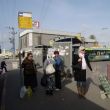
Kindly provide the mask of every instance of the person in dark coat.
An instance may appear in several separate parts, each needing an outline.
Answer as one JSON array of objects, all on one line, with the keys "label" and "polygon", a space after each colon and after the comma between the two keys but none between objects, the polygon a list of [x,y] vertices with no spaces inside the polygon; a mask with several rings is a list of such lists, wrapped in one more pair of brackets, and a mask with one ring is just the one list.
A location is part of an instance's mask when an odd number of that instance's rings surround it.
[{"label": "person in dark coat", "polygon": [[6,73],[7,71],[6,65],[7,66],[5,61],[3,60],[1,63],[1,69],[3,73],[3,70],[4,68]]},{"label": "person in dark coat", "polygon": [[31,88],[34,93],[36,86],[37,88],[37,79],[36,70],[35,63],[34,62],[32,53],[28,53],[26,58],[24,59],[22,63],[22,67],[24,70],[23,69],[24,81],[24,85],[26,88],[31,87]]},{"label": "person in dark coat", "polygon": [[54,58],[55,62],[54,67],[55,65],[55,84],[56,90],[60,90],[61,88],[61,74],[63,63],[63,62],[60,56],[58,51],[55,51],[54,53],[55,57]]},{"label": "person in dark coat", "polygon": [[75,68],[75,64],[76,65],[79,58],[78,54],[73,54],[72,58],[73,56],[72,63],[73,67],[72,65],[73,76],[76,81],[76,75],[78,74],[75,74],[77,70],[77,68]]},{"label": "person in dark coat", "polygon": [[84,96],[86,92],[86,73],[87,65],[92,72],[92,69],[90,63],[88,59],[88,56],[85,52],[85,48],[82,46],[79,47],[78,55],[75,55],[75,62],[73,63],[73,67],[75,80],[77,83],[78,96],[83,97],[84,97]]}]

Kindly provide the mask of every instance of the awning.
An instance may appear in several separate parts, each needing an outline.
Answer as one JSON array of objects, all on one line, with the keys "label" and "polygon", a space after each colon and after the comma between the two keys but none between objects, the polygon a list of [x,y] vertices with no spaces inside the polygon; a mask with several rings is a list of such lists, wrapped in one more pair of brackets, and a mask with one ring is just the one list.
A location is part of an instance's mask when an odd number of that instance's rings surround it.
[{"label": "awning", "polygon": [[35,48],[51,48],[51,46],[47,45],[39,45],[35,46]]},{"label": "awning", "polygon": [[81,40],[80,40],[75,37],[76,38],[66,38],[57,40],[56,42],[71,42],[72,40],[72,44],[82,43]]}]

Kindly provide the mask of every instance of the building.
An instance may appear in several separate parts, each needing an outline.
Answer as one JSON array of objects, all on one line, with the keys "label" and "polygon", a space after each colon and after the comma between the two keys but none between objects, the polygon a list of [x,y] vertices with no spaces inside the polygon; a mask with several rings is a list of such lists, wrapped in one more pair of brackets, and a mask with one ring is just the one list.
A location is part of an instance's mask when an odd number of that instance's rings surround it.
[{"label": "building", "polygon": [[[78,36],[73,33],[66,32],[60,31],[56,31],[42,30],[39,29],[35,30],[26,30],[20,33],[20,49],[23,53],[24,50],[26,54],[27,53],[27,52],[32,51],[33,53],[34,58],[36,63],[37,64],[41,66],[42,66],[47,54],[48,49],[46,48],[50,47],[48,46],[54,46],[52,48],[57,49],[59,49],[62,50],[58,47],[63,47],[64,49],[67,48],[68,52],[64,51],[66,52],[66,56],[65,56],[66,58],[68,54],[69,55],[72,55],[72,43],[75,44],[77,44],[74,42],[76,42],[80,43],[81,41],[79,40],[79,36]],[[53,45],[55,46],[52,45],[53,42],[53,44],[57,41],[58,41],[61,40],[59,43],[57,42],[58,45],[57,46]],[[66,59],[69,61],[73,61],[70,58],[72,57],[68,57],[70,60]],[[60,52],[64,54],[64,52]],[[70,51],[71,49],[71,53]],[[25,54],[25,56],[27,55]],[[60,43],[61,42],[63,43]]]},{"label": "building", "polygon": [[84,38],[83,37],[83,42],[84,40],[83,44],[86,48],[91,47],[97,47],[99,45],[96,39]]},{"label": "building", "polygon": [[74,37],[75,34],[73,33],[66,32],[60,31],[56,31],[42,30],[39,29],[35,30],[26,30],[20,33],[20,48],[21,50],[25,50],[26,52],[27,49],[30,50],[34,47],[40,45],[50,45],[50,42],[55,40],[56,39],[64,38],[69,37]]}]

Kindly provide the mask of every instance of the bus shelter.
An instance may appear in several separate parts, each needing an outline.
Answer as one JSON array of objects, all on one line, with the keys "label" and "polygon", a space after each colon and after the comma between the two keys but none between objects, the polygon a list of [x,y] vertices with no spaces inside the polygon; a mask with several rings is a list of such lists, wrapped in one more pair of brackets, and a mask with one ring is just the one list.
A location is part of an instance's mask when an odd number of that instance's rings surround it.
[{"label": "bus shelter", "polygon": [[[72,74],[72,61],[74,60],[74,56],[73,58],[74,54],[77,54],[78,49],[81,44],[82,44],[81,40],[80,40],[76,38],[63,38],[65,39],[60,39],[54,42],[56,43],[53,44],[52,51],[58,50],[61,57],[64,63],[64,67],[66,67],[64,69],[66,73],[69,72]],[[50,51],[52,54],[51,50],[50,48]]]},{"label": "bus shelter", "polygon": [[51,48],[51,46],[43,45],[37,45],[39,46],[35,46],[32,50],[34,60],[38,67],[43,67],[43,64],[46,58],[47,58],[47,54],[48,48]]}]

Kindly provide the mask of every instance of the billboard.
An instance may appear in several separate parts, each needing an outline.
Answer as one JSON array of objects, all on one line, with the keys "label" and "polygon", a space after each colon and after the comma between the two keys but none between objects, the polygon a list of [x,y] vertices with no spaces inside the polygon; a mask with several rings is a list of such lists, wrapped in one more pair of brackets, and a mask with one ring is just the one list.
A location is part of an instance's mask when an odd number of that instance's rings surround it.
[{"label": "billboard", "polygon": [[31,29],[32,27],[32,13],[30,12],[18,12],[18,27],[21,29]]}]

